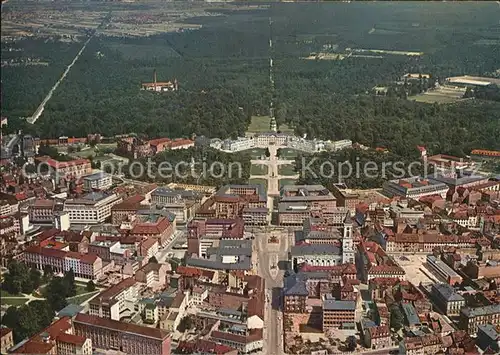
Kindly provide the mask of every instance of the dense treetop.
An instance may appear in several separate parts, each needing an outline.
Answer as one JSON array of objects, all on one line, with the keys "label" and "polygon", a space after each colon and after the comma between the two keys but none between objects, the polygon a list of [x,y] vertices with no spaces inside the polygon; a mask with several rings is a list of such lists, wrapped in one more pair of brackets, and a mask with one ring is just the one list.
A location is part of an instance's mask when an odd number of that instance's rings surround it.
[{"label": "dense treetop", "polygon": [[[269,10],[226,12],[226,16],[190,20],[204,24],[202,29],[145,38],[119,39],[95,37],[48,103],[42,116],[34,126],[25,125],[17,118],[30,116],[78,50],[78,45],[30,39],[11,44],[2,44],[3,54],[8,46],[22,48],[22,52],[8,52],[10,57],[30,55],[48,61],[48,66],[2,67],[2,114],[9,117],[9,130],[23,128],[28,132],[44,137],[77,136],[98,132],[107,135],[134,132],[152,137],[188,137],[193,134],[224,138],[243,135],[253,115],[267,115],[271,95],[269,80],[269,16],[273,21],[273,51],[276,93],[274,99],[278,124],[288,123],[300,134],[307,133],[309,138],[337,139],[348,138],[372,146],[383,146],[403,156],[416,144],[425,144],[438,151],[462,155],[474,148],[499,148],[500,103],[494,101],[499,92],[477,92],[475,100],[445,106],[410,102],[404,99],[372,97],[369,92],[373,86],[390,84],[408,72],[430,73],[436,81],[452,75],[493,75],[500,66],[499,47],[498,5],[494,3],[455,4],[451,3],[418,4],[350,3],[316,4],[273,4]],[[383,54],[381,58],[349,56],[342,60],[305,60],[301,58],[317,52],[347,53],[356,48],[407,51],[422,51],[424,56],[412,56]],[[140,91],[141,82],[151,81],[155,68],[160,82],[177,78],[181,89],[177,92],[158,94]]]}]

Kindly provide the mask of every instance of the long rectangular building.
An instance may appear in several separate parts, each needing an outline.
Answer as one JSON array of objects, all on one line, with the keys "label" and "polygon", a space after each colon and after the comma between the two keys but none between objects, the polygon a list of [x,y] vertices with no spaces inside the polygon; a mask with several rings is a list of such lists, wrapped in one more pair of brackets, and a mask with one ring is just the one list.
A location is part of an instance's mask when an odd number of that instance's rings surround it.
[{"label": "long rectangular building", "polygon": [[171,352],[171,339],[170,334],[161,329],[142,326],[134,324],[122,322],[82,313],[78,313],[73,321],[76,334],[91,339],[93,346],[97,348],[117,350],[129,354],[169,355]]}]

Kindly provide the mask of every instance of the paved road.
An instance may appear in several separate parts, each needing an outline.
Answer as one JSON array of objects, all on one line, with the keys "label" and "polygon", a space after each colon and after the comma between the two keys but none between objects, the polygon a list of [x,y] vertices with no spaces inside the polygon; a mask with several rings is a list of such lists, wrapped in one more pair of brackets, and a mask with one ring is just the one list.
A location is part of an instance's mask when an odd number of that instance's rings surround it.
[{"label": "paved road", "polygon": [[[276,159],[276,165],[290,165],[294,163],[294,160],[278,159]],[[256,160],[251,160],[251,164],[259,165],[267,165],[269,164],[269,160],[255,159]],[[285,146],[275,146],[277,150],[277,148],[282,148]],[[270,146],[265,148],[269,148],[270,150]]]},{"label": "paved road", "polygon": [[167,256],[168,253],[172,252],[172,249],[175,245],[177,241],[181,236],[185,235],[185,232],[182,230],[177,230],[172,237],[166,246],[158,251],[158,252],[155,256],[158,262],[162,263],[166,260]]},{"label": "paved road", "polygon": [[[266,354],[283,354],[283,324],[281,307],[282,303],[281,290],[283,286],[283,281],[284,271],[279,269],[280,263],[287,260],[289,244],[288,238],[283,236],[287,232],[279,231],[273,232],[269,230],[256,232],[257,253],[258,265],[257,270],[259,275],[265,279],[266,285],[265,325],[264,334],[264,348]],[[273,233],[282,234],[280,240],[280,244],[268,244],[268,236]]]}]

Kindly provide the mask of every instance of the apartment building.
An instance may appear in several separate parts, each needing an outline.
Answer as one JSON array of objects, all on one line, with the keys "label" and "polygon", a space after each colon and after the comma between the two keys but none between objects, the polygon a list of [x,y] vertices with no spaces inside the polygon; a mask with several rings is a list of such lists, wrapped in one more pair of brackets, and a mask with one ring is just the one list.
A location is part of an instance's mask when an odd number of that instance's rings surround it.
[{"label": "apartment building", "polygon": [[103,172],[101,172],[88,175],[83,177],[83,187],[84,191],[105,190],[110,188],[113,184],[112,180],[112,176]]},{"label": "apartment building", "polygon": [[186,223],[194,217],[196,209],[199,207],[204,197],[203,193],[199,191],[180,189],[175,189],[164,187],[157,187],[151,194],[151,202],[153,205],[165,208],[176,216],[176,222],[182,224]]},{"label": "apartment building", "polygon": [[28,265],[42,271],[46,266],[50,266],[56,272],[65,272],[73,269],[76,277],[95,280],[102,274],[103,268],[102,259],[96,255],[90,254],[86,254],[58,249],[50,248],[46,248],[38,246],[31,246],[26,249],[22,255],[21,260]]},{"label": "apartment building", "polygon": [[91,174],[92,170],[90,160],[86,159],[78,159],[69,161],[61,162],[55,160],[46,156],[44,157],[39,157],[35,159],[37,163],[47,168],[48,172],[54,177],[55,177],[57,182],[64,177],[64,179],[77,178],[86,175]]},{"label": "apartment building", "polygon": [[120,320],[120,314],[127,306],[131,306],[133,309],[138,297],[138,290],[139,286],[134,278],[127,278],[103,291],[89,302],[89,315],[97,316],[114,320]]},{"label": "apartment building", "polygon": [[97,348],[115,350],[130,354],[170,355],[171,351],[171,341],[170,334],[160,329],[137,325],[104,318],[88,314],[78,313],[73,321],[76,334],[90,338],[93,344]]},{"label": "apartment building", "polygon": [[364,332],[364,341],[366,346],[371,349],[382,349],[390,347],[392,345],[391,334],[389,326],[385,325],[381,325],[379,326],[375,326],[366,328]]},{"label": "apartment building", "polygon": [[236,329],[232,329],[231,331],[221,331],[217,330],[213,331],[211,335],[211,339],[217,342],[230,347],[237,349],[239,353],[246,354],[263,349],[264,345],[263,334],[263,329],[255,329],[248,331],[241,332]]},{"label": "apartment building", "polygon": [[433,250],[438,247],[448,247],[452,246],[458,248],[475,248],[475,240],[468,236],[450,235],[446,235],[435,232],[426,232],[422,233],[396,233],[387,237],[386,248],[387,252],[409,252],[411,253],[420,252],[432,253]]},{"label": "apartment building", "polygon": [[261,185],[227,185],[222,187],[210,198],[205,201],[197,212],[196,218],[227,219],[243,218],[250,224],[262,224],[264,220],[266,225],[268,216],[267,203],[267,196]]},{"label": "apartment building", "polygon": [[13,197],[7,194],[3,194],[9,199],[3,199],[3,195],[0,199],[0,216],[7,216],[15,214],[19,209],[19,202]]},{"label": "apartment building", "polygon": [[417,200],[423,197],[433,195],[439,195],[443,198],[445,198],[448,192],[449,188],[446,184],[435,180],[425,179],[417,177],[395,180],[388,181],[383,184],[383,191],[389,196],[400,196],[405,198],[409,198]]},{"label": "apartment building", "polygon": [[460,313],[459,320],[459,327],[464,330],[471,335],[475,335],[478,329],[478,326],[490,323],[494,326],[500,326],[500,303],[490,305],[478,307],[471,307],[467,306],[462,308]]},{"label": "apartment building", "polygon": [[355,329],[355,318],[356,302],[349,300],[339,300],[326,298],[323,302],[322,308],[323,328],[323,332],[327,332],[332,329]]},{"label": "apartment building", "polygon": [[150,238],[156,240],[160,246],[165,247],[175,231],[175,225],[171,223],[168,217],[151,214],[149,215],[145,215],[138,217],[138,221],[134,223],[129,235],[138,238]]},{"label": "apartment building", "polygon": [[327,189],[320,185],[288,185],[283,187],[278,208],[278,221],[280,225],[297,226],[303,225],[304,220],[310,216],[317,217],[334,218],[339,215],[339,211],[336,207],[336,199]]},{"label": "apartment building", "polygon": [[112,206],[111,211],[111,223],[118,226],[123,222],[129,219],[130,217],[135,215],[138,210],[142,207],[141,203],[145,200],[144,196],[140,195],[135,195],[128,198],[119,203]]},{"label": "apartment building", "polygon": [[92,192],[78,198],[65,200],[63,210],[69,214],[70,222],[73,224],[96,224],[105,222],[111,215],[111,210],[113,206],[123,201],[122,197],[114,193],[108,194],[100,192]]},{"label": "apartment building", "polygon": [[57,351],[57,355],[72,355],[76,354],[83,355],[89,355],[93,354],[92,343],[91,339],[76,335],[72,334],[63,333],[58,336],[56,341]]},{"label": "apartment building", "polygon": [[347,187],[344,183],[336,183],[338,184],[333,184],[332,189],[332,193],[336,199],[336,203],[338,207],[344,207],[348,209],[352,216],[354,216],[356,211],[356,207],[361,201],[360,195]]},{"label": "apartment building", "polygon": [[136,281],[143,283],[145,283],[148,287],[152,287],[154,285],[165,285],[166,282],[167,264],[162,264],[150,262],[136,271],[135,276]]},{"label": "apartment building", "polygon": [[371,241],[363,242],[358,244],[358,260],[360,261],[361,273],[364,279],[368,281],[374,278],[394,278],[400,280],[405,280],[405,271],[390,257],[386,253],[379,244]]},{"label": "apartment building", "polygon": [[55,209],[56,204],[54,200],[40,199],[36,199],[32,205],[30,205],[28,209],[29,219],[31,223],[42,224],[51,224],[53,221]]},{"label": "apartment building", "polygon": [[117,264],[120,265],[124,264],[125,260],[132,258],[132,251],[129,249],[124,247],[119,241],[115,240],[96,240],[88,245],[88,253],[97,255],[104,261],[108,262],[113,261]]},{"label": "apartment building", "polygon": [[440,309],[443,312],[448,316],[458,316],[461,310],[465,305],[465,299],[461,295],[457,293],[453,287],[447,284],[441,284],[432,284],[431,294],[436,304]]}]

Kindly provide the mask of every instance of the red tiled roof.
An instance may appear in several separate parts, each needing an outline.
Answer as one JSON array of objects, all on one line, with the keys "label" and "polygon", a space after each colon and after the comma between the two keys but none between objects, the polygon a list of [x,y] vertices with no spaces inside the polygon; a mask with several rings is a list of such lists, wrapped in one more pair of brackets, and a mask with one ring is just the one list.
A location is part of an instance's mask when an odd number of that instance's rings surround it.
[{"label": "red tiled roof", "polygon": [[41,332],[33,336],[23,345],[17,349],[15,353],[34,354],[48,354],[55,345],[55,342],[46,342],[42,334],[47,333],[50,340],[55,340],[59,336],[72,328],[71,323],[69,317],[63,317],[50,325],[45,329]]},{"label": "red tiled roof", "polygon": [[57,338],[57,342],[61,342],[65,343],[78,345],[81,346],[85,343],[86,339],[85,337],[72,334],[62,333]]},{"label": "red tiled roof", "polygon": [[40,254],[49,257],[59,258],[63,259],[66,255],[67,252],[62,250],[49,248],[43,248],[39,246],[30,246],[32,247],[28,247],[25,251],[25,253]]},{"label": "red tiled roof", "polygon": [[146,223],[137,223],[132,229],[130,233],[132,234],[147,235],[156,235],[161,234],[170,226],[170,222],[167,217],[160,217],[156,223],[144,222]]},{"label": "red tiled roof", "polygon": [[389,328],[387,325],[381,325],[383,326],[369,327],[368,330],[372,339],[376,339],[386,337],[390,337],[391,335]]},{"label": "red tiled roof", "polygon": [[180,275],[185,276],[191,277],[194,276],[201,276],[202,274],[202,270],[194,267],[185,266],[179,265],[181,266],[178,266],[175,272]]},{"label": "red tiled roof", "polygon": [[4,327],[1,327],[0,330],[0,337],[3,337],[12,332],[12,329]]},{"label": "red tiled roof", "polygon": [[195,143],[191,140],[187,139],[179,139],[172,142],[171,141],[170,147],[173,148],[181,146],[194,144]]},{"label": "red tiled roof", "polygon": [[112,207],[112,211],[119,210],[137,210],[140,206],[140,202],[142,202],[145,198],[144,196],[140,195],[135,195],[131,197],[118,204],[117,204]]},{"label": "red tiled roof", "polygon": [[148,250],[156,243],[158,243],[156,239],[152,238],[147,238],[140,242],[139,247]]},{"label": "red tiled roof", "polygon": [[160,329],[137,325],[135,324],[122,322],[91,315],[82,313],[78,313],[74,319],[74,323],[85,324],[101,328],[105,328],[119,331],[125,333],[131,333],[140,336],[152,338],[163,341],[171,335],[167,332]]},{"label": "red tiled roof", "polygon": [[479,149],[475,149],[471,151],[472,156],[473,155],[482,155],[491,156],[500,157],[500,151],[485,150]]},{"label": "red tiled roof", "polygon": [[195,352],[204,353],[208,353],[218,355],[223,355],[227,353],[237,350],[228,346],[216,343],[208,340],[199,339],[195,341],[181,341],[178,345],[177,350],[181,351],[184,353],[197,353]]},{"label": "red tiled roof", "polygon": [[41,161],[53,168],[57,169],[60,168],[65,168],[65,167],[81,165],[88,164],[90,165],[90,160],[86,159],[77,159],[69,161],[65,161],[63,162],[57,161],[51,158],[45,159],[45,157],[40,157],[42,158],[37,158],[38,161]]},{"label": "red tiled roof", "polygon": [[97,259],[99,258],[97,255],[93,254],[86,254],[74,252],[70,251],[71,252],[67,252],[66,258],[67,257],[75,259],[78,259],[83,262],[89,264],[94,264]]}]

